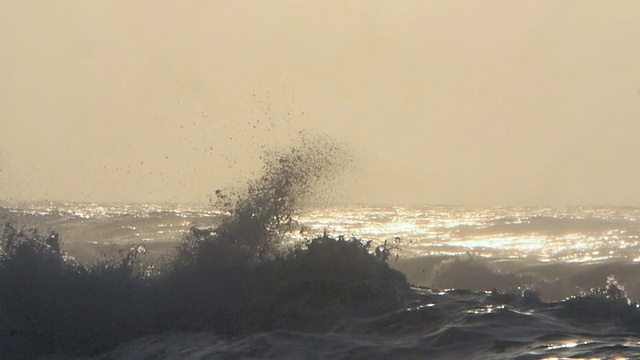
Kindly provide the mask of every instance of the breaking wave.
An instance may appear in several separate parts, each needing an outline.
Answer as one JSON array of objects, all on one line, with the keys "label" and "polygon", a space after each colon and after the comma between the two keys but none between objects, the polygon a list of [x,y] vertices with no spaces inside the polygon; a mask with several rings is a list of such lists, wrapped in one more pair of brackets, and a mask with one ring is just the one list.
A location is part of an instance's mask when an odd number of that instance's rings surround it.
[{"label": "breaking wave", "polygon": [[3,356],[28,358],[42,353],[64,353],[72,355],[95,355],[112,349],[120,343],[144,336],[172,331],[207,331],[229,336],[273,329],[329,329],[336,325],[330,320],[338,315],[378,313],[397,307],[401,302],[400,292],[410,290],[403,275],[386,264],[382,256],[388,250],[380,246],[370,255],[369,245],[354,239],[319,237],[291,248],[282,247],[283,235],[295,226],[293,217],[301,202],[312,194],[314,186],[336,175],[344,161],[341,148],[328,140],[306,140],[302,146],[271,154],[266,160],[263,175],[247,184],[245,189],[226,195],[218,191],[219,203],[229,214],[220,225],[209,229],[193,228],[167,259],[149,267],[143,267],[140,260],[145,247],[133,247],[119,258],[106,260],[89,267],[80,264],[62,251],[58,232],[42,234],[36,229],[18,229],[9,221],[3,227],[0,263],[0,313],[3,329],[10,329],[0,337]]}]

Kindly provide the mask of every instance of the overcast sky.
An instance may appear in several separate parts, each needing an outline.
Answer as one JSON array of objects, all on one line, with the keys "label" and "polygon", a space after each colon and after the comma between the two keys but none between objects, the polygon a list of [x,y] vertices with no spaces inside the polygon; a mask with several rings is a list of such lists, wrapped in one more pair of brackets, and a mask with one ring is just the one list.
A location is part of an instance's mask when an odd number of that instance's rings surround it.
[{"label": "overcast sky", "polygon": [[640,4],[636,1],[294,1],[4,1],[0,21],[0,200],[41,200],[147,202],[204,202],[214,190],[242,180],[256,171],[261,148],[290,144],[300,130],[329,134],[348,143],[359,157],[348,202],[479,205],[640,205]]}]

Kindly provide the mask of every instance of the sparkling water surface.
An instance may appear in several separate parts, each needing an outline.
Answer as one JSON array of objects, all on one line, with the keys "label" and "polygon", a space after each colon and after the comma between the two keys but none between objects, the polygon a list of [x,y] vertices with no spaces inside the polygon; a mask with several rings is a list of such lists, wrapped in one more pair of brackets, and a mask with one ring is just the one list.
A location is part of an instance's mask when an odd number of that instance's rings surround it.
[{"label": "sparkling water surface", "polygon": [[[530,257],[542,261],[589,262],[611,259],[627,259],[640,262],[640,209],[628,207],[571,207],[563,208],[541,207],[461,207],[439,206],[343,205],[311,208],[301,211],[297,219],[301,229],[288,235],[297,240],[313,237],[324,232],[334,235],[354,236],[379,243],[399,237],[402,241],[402,257],[433,255],[477,255],[487,257],[514,258]],[[67,242],[83,241],[100,242],[178,241],[191,226],[215,226],[224,213],[207,204],[134,204],[35,203],[6,206],[12,215],[35,225],[49,227],[60,232]],[[82,227],[92,228],[100,224],[96,232],[82,231]]]}]

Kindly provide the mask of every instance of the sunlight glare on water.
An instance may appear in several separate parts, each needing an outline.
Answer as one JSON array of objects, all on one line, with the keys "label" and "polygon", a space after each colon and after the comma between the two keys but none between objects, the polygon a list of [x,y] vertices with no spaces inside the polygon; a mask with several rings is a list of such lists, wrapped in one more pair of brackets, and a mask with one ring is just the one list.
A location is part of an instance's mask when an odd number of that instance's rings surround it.
[{"label": "sunlight glare on water", "polygon": [[[506,208],[431,206],[376,206],[344,205],[303,210],[297,219],[300,225],[299,230],[290,234],[291,242],[308,239],[326,232],[332,235],[354,236],[366,241],[371,240],[377,244],[400,237],[403,257],[431,255],[473,255],[498,258],[529,258],[547,262],[556,261],[579,263],[621,258],[640,263],[640,209],[619,207],[611,208]],[[177,241],[192,226],[212,226],[224,213],[209,205],[149,204],[99,204],[47,203],[43,204],[28,204],[18,207],[14,211],[31,216],[52,216],[56,218],[70,218],[79,221],[94,219],[111,222],[112,228],[98,227],[95,236],[115,242],[169,240]],[[70,222],[67,228],[59,224],[56,228],[64,232],[66,240],[83,239],[88,235],[80,232]]]},{"label": "sunlight glare on water", "polygon": [[635,208],[483,208],[432,206],[341,206],[307,211],[299,220],[314,234],[330,228],[333,233],[373,240],[380,243],[398,236],[402,239],[403,254],[407,256],[469,254],[490,257],[530,257],[543,261],[586,262],[600,261],[615,258],[628,258],[639,262],[640,210]]}]

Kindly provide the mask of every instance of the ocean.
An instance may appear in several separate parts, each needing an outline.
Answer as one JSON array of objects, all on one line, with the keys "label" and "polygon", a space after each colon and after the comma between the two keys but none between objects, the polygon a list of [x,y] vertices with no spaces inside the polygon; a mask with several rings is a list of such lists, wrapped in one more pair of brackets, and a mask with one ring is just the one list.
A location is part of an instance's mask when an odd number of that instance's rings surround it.
[{"label": "ocean", "polygon": [[[625,207],[489,207],[340,205],[303,207],[295,212],[294,220],[279,239],[282,249],[308,243],[315,238],[354,238],[373,255],[376,246],[387,243],[388,255],[384,263],[404,274],[408,288],[395,289],[387,284],[371,293],[385,301],[384,307],[369,298],[342,300],[342,286],[335,290],[337,299],[305,299],[310,289],[278,295],[279,310],[270,310],[256,304],[258,310],[236,313],[229,323],[240,324],[236,332],[203,325],[144,326],[131,336],[88,351],[48,345],[51,351],[29,351],[36,346],[23,338],[7,355],[17,357],[105,359],[250,359],[267,358],[290,359],[473,359],[640,358],[640,311],[636,302],[640,299],[640,208]],[[195,229],[217,229],[233,216],[211,205],[156,204],[25,203],[5,205],[0,217],[18,229],[36,227],[43,234],[51,230],[59,233],[66,258],[90,268],[92,263],[122,257],[123,251],[136,250],[136,259],[148,267],[168,256]],[[345,287],[358,288],[360,279],[346,274],[329,275],[347,253],[334,254],[316,266],[312,281],[323,283],[344,277]],[[56,317],[58,332],[71,332],[83,318],[64,313]],[[232,289],[259,286],[247,279],[229,284]],[[20,330],[6,328],[5,339],[20,338]],[[289,310],[305,319],[293,321],[281,319]],[[53,295],[50,288],[27,295],[46,298]],[[181,306],[199,308],[198,302],[187,300],[199,295],[189,295]],[[91,306],[91,300],[75,299],[74,307]],[[373,281],[386,273],[376,273],[362,281]],[[162,292],[157,292],[151,301],[162,302]],[[90,327],[112,326],[95,321]],[[251,303],[271,301],[257,297]],[[220,312],[210,316],[215,323]],[[55,311],[44,306],[42,312]],[[268,281],[282,281],[277,276]],[[39,339],[51,334],[42,332]]]},{"label": "ocean", "polygon": [[422,206],[316,206],[348,164],[348,154],[339,146],[323,137],[265,156],[262,175],[235,189],[216,191],[215,205],[46,203],[6,204],[0,210],[3,226],[0,238],[0,358],[16,359],[477,359],[640,358],[640,254],[640,209],[624,207],[525,208]]}]

